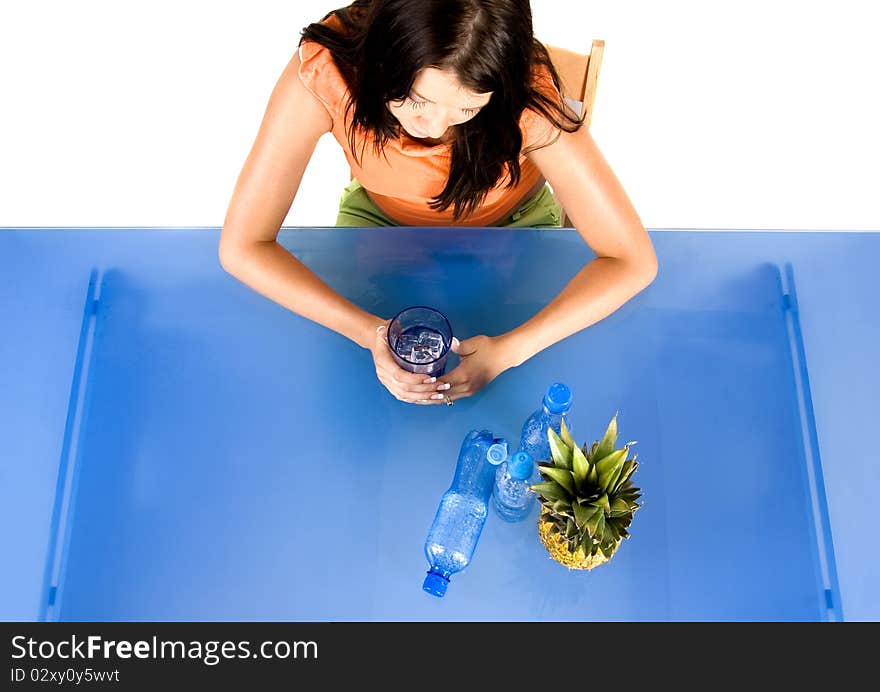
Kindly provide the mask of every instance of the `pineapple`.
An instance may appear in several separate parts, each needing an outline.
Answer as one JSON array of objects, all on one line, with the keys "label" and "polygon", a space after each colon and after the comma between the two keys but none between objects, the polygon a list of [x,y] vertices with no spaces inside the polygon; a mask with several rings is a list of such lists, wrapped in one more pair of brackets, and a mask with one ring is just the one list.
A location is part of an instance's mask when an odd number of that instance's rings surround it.
[{"label": "pineapple", "polygon": [[571,569],[590,569],[609,560],[624,538],[629,538],[627,529],[639,504],[640,490],[630,479],[637,468],[636,455],[631,459],[626,458],[633,441],[617,451],[617,414],[614,415],[600,443],[596,440],[588,451],[586,443],[579,449],[563,419],[560,436],[548,428],[552,461],[540,461],[538,468],[545,482],[530,486],[538,495],[542,506],[539,521],[539,537],[552,558]]}]

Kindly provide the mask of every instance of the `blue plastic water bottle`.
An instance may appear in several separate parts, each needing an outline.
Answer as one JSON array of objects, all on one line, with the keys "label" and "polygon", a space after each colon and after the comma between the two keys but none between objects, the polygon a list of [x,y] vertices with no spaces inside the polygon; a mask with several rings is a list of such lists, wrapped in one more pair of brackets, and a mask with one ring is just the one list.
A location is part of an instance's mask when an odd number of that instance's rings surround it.
[{"label": "blue plastic water bottle", "polygon": [[422,588],[430,594],[440,597],[444,596],[451,576],[465,568],[471,560],[488,513],[488,504],[494,484],[496,467],[507,459],[508,442],[501,438],[496,438],[487,430],[472,430],[465,437],[461,447],[454,478],[450,487],[443,495],[425,542],[425,553],[430,566]]},{"label": "blue plastic water bottle", "polygon": [[520,450],[509,459],[498,466],[492,499],[494,508],[499,517],[506,521],[513,522],[519,521],[528,516],[536,501],[536,494],[529,489],[535,469],[535,465],[531,455],[527,452]]},{"label": "blue plastic water bottle", "polygon": [[547,433],[548,427],[552,427],[556,433],[560,435],[562,419],[566,419],[566,425],[570,428],[567,418],[567,413],[571,407],[572,397],[569,387],[562,383],[553,383],[548,388],[542,402],[542,406],[531,414],[525,422],[521,431],[520,449],[529,453],[536,464],[541,461],[550,461],[550,451]]}]

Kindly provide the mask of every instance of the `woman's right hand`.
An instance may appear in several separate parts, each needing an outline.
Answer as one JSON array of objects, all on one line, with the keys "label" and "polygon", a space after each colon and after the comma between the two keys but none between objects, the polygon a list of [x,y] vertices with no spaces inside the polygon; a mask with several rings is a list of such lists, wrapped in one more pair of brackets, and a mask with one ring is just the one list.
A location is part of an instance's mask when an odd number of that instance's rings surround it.
[{"label": "woman's right hand", "polygon": [[387,322],[376,328],[376,337],[370,349],[373,357],[377,377],[393,396],[401,401],[425,405],[445,403],[443,390],[450,387],[422,374],[412,373],[400,368],[393,358],[387,338],[387,328],[389,323]]}]

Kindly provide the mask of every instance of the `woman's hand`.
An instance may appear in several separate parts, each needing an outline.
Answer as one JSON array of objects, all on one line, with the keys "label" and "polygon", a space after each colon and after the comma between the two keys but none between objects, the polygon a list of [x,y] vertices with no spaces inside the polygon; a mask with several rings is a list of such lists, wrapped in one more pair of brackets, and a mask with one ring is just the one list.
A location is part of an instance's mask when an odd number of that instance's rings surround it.
[{"label": "woman's hand", "polygon": [[503,372],[513,366],[508,360],[508,354],[499,338],[479,335],[453,345],[452,349],[460,358],[460,363],[455,369],[440,378],[438,382],[451,384],[451,388],[445,391],[446,396],[453,401],[473,395]]},{"label": "woman's hand", "polygon": [[[399,367],[392,356],[390,347],[387,340],[387,332],[388,322],[376,328],[376,337],[370,349],[373,357],[377,378],[396,399],[409,403],[424,404],[444,404],[446,386],[436,378],[432,378],[422,374],[411,373]],[[459,344],[458,339],[453,339],[452,349],[455,350]]]}]

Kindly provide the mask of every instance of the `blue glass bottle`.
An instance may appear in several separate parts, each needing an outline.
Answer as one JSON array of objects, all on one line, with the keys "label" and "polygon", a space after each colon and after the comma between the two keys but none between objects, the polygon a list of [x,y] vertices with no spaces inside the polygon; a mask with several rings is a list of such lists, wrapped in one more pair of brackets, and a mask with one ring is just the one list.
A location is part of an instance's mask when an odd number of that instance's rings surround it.
[{"label": "blue glass bottle", "polygon": [[535,469],[535,465],[531,455],[527,452],[520,450],[508,460],[499,465],[497,469],[492,501],[495,510],[499,517],[508,522],[515,522],[526,518],[536,503],[536,494],[529,489]]},{"label": "blue glass bottle", "polygon": [[[556,433],[560,435],[562,419],[566,419],[566,425],[570,428],[567,417],[567,413],[571,407],[572,397],[569,387],[562,383],[553,383],[548,388],[542,400],[542,406],[533,412],[524,423],[521,434],[520,449],[530,454],[535,463],[550,460],[550,451],[547,433],[548,427],[552,427]],[[533,482],[540,482],[539,475],[536,468],[533,474]]]},{"label": "blue glass bottle", "polygon": [[488,504],[494,484],[496,467],[507,459],[508,445],[504,439],[495,437],[487,430],[472,430],[465,437],[462,444],[453,481],[449,489],[444,493],[425,542],[425,552],[430,568],[422,586],[426,592],[439,597],[444,596],[451,576],[465,568],[471,560],[488,513]]}]

